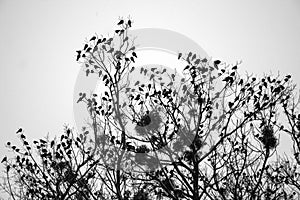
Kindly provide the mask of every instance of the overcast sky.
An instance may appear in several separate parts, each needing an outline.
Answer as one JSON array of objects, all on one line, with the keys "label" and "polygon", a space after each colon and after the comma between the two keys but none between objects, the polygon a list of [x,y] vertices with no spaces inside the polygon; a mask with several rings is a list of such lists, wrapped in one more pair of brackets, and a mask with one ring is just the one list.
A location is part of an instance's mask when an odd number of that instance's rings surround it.
[{"label": "overcast sky", "polygon": [[76,50],[82,48],[84,40],[91,37],[95,33],[106,35],[114,30],[116,21],[122,16],[126,17],[130,15],[134,22],[134,28],[162,28],[172,30],[185,35],[196,42],[212,57],[230,63],[242,60],[241,72],[246,70],[250,73],[259,74],[279,71],[283,74],[291,73],[296,83],[300,83],[299,79],[300,75],[299,67],[300,59],[300,0],[294,0],[218,0],[197,1],[177,0],[132,0],[122,1],[110,0],[86,1],[41,0],[31,1],[0,0],[0,101],[0,128],[1,132],[0,157],[4,154],[4,144],[8,141],[16,141],[15,131],[22,126],[30,138],[42,137],[49,132],[53,135],[62,133],[63,123],[73,124],[73,90],[80,67],[75,60]]}]

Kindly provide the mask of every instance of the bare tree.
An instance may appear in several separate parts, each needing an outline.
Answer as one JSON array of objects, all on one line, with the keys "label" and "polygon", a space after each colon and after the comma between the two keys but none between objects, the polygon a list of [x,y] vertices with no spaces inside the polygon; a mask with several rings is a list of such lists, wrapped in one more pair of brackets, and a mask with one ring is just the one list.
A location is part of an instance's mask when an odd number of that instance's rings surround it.
[{"label": "bare tree", "polygon": [[33,141],[35,147],[31,147],[24,134],[20,128],[17,133],[20,137],[23,147],[19,148],[9,142],[7,144],[8,148],[15,154],[15,157],[8,159],[6,156],[2,161],[6,167],[6,179],[2,187],[14,200],[17,199],[99,199],[102,195],[97,186],[95,180],[97,176],[95,171],[98,161],[94,159],[91,152],[83,141],[86,136],[87,132],[76,136],[71,129],[66,128],[65,133],[59,138],[51,140],[47,139],[41,139]]},{"label": "bare tree", "polygon": [[[251,200],[262,199],[299,199],[299,188],[300,116],[293,82],[290,75],[284,76],[265,75],[261,77],[250,75],[241,75],[238,71],[239,63],[228,65],[218,60],[213,61],[200,57],[194,52],[179,53],[178,58],[187,64],[182,73],[158,66],[149,68],[133,66],[138,56],[135,50],[134,40],[129,33],[132,23],[130,19],[119,19],[118,28],[112,37],[92,36],[86,43],[82,49],[77,51],[77,60],[83,67],[86,76],[97,76],[102,83],[101,93],[80,93],[78,103],[85,103],[90,117],[90,122],[78,137],[73,136],[73,132],[67,129],[60,142],[41,140],[36,142],[39,153],[34,156],[23,133],[21,139],[25,148],[23,152],[14,146],[8,145],[18,156],[10,160],[5,157],[3,161],[7,171],[6,189],[15,200],[26,195],[32,199],[117,199],[121,200],[174,199],[189,199],[193,200],[208,199],[247,199]],[[281,134],[288,134],[293,142],[294,157],[283,157],[278,154],[277,150]],[[140,76],[141,80],[132,80],[133,76]]]}]

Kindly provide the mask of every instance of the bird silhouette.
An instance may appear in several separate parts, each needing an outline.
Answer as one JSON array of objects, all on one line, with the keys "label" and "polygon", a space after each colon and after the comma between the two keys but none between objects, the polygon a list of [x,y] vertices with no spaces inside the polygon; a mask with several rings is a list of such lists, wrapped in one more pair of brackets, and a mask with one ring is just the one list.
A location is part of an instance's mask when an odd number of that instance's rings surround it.
[{"label": "bird silhouette", "polygon": [[88,46],[88,44],[85,44],[84,47],[83,51],[84,50],[86,50]]},{"label": "bird silhouette", "polygon": [[22,132],[22,128],[19,128],[16,133],[18,133]]},{"label": "bird silhouette", "polygon": [[180,59],[182,55],[182,53],[179,53],[178,55],[178,59]]},{"label": "bird silhouette", "polygon": [[137,58],[137,56],[135,52],[132,52],[132,55]]},{"label": "bird silhouette", "polygon": [[96,45],[100,44],[102,41],[101,39],[98,39]]},{"label": "bird silhouette", "polygon": [[7,157],[6,156],[2,159],[1,163],[6,162],[7,161]]},{"label": "bird silhouette", "polygon": [[118,24],[116,25],[122,25],[124,22],[124,20],[120,20]]},{"label": "bird silhouette", "polygon": [[90,46],[86,51],[86,52],[90,52],[92,49]]},{"label": "bird silhouette", "polygon": [[114,48],[112,48],[108,51],[106,52],[108,53],[112,53],[114,50]]},{"label": "bird silhouette", "polygon": [[80,54],[78,54],[76,58],[76,60],[77,62],[80,58]]},{"label": "bird silhouette", "polygon": [[94,36],[89,40],[92,41],[96,39],[96,36]]}]

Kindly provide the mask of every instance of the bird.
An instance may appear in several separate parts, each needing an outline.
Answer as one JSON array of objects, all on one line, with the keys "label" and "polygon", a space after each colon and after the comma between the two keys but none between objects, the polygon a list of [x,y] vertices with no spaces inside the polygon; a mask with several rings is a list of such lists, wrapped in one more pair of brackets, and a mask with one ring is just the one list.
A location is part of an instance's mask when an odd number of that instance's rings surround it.
[{"label": "bird", "polygon": [[86,52],[90,52],[92,49],[90,46],[86,51]]},{"label": "bird", "polygon": [[96,39],[96,36],[94,36],[89,40],[92,41]]},{"label": "bird", "polygon": [[118,24],[116,25],[122,25],[124,22],[124,20],[120,20]]},{"label": "bird", "polygon": [[16,133],[18,133],[22,132],[22,128],[19,128]]},{"label": "bird", "polygon": [[83,51],[84,50],[86,50],[88,46],[88,44],[85,44],[84,47]]},{"label": "bird", "polygon": [[114,48],[112,48],[108,51],[106,52],[108,53],[112,53],[114,50]]},{"label": "bird", "polygon": [[77,62],[80,58],[81,57],[79,53],[76,58],[76,60]]},{"label": "bird", "polygon": [[180,59],[182,55],[182,53],[179,53],[178,55],[178,59]]},{"label": "bird", "polygon": [[137,58],[137,56],[135,52],[132,52],[132,55]]},{"label": "bird", "polygon": [[102,41],[101,39],[98,39],[96,45],[100,44]]},{"label": "bird", "polygon": [[7,161],[7,157],[6,156],[2,159],[1,163],[6,162]]}]

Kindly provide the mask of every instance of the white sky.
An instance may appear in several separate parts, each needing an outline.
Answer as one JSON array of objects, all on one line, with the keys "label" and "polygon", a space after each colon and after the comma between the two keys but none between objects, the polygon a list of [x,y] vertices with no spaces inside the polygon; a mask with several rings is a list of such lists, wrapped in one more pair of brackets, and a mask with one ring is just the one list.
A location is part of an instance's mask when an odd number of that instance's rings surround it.
[{"label": "white sky", "polygon": [[0,97],[0,127],[1,133],[0,156],[4,156],[4,144],[8,141],[16,141],[15,132],[19,126],[23,127],[30,138],[42,137],[49,132],[53,135],[62,133],[63,123],[73,124],[73,90],[80,67],[75,61],[76,51],[82,47],[85,38],[89,38],[95,33],[106,35],[114,31],[115,24],[120,16],[126,17],[130,15],[134,21],[134,28],[142,28],[149,27],[169,29],[183,34],[195,41],[212,57],[231,63],[242,60],[241,72],[245,70],[258,74],[279,71],[283,74],[290,73],[295,81],[299,84],[300,42],[300,1],[296,0],[218,0],[197,1],[177,0],[129,0],[125,1],[107,0],[90,1],[34,0],[19,1],[13,0],[0,0]]}]

